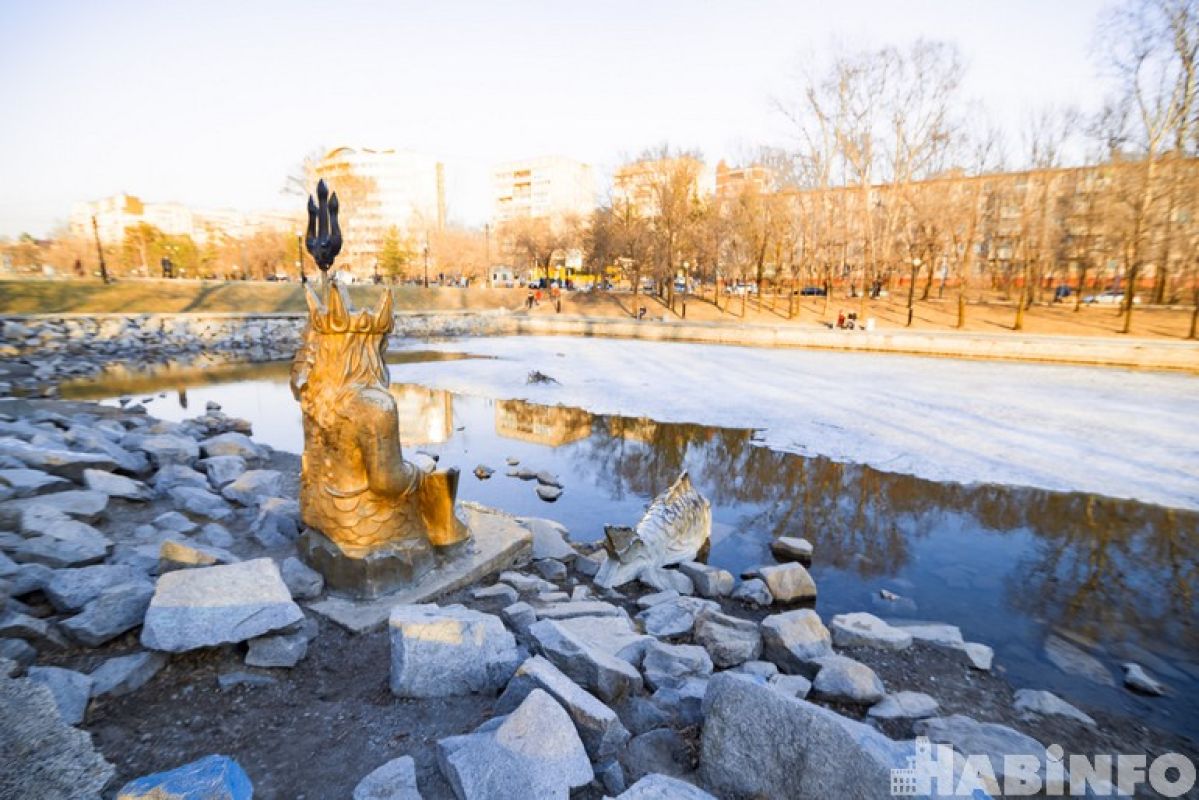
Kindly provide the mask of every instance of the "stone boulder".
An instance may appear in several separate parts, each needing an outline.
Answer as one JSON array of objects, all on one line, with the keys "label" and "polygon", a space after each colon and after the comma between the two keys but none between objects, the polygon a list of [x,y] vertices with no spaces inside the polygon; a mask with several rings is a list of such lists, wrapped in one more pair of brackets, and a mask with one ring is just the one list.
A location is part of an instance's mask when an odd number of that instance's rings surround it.
[{"label": "stone boulder", "polygon": [[679,598],[658,603],[636,615],[647,634],[658,637],[669,637],[680,636],[691,632],[695,624],[697,616],[704,612],[720,611],[719,605],[713,601],[689,597]]},{"label": "stone boulder", "polygon": [[930,696],[924,693],[908,691],[901,691],[886,696],[879,702],[869,708],[867,715],[877,719],[917,719],[935,716],[938,709],[938,702]]},{"label": "stone boulder", "polygon": [[805,563],[810,563],[813,552],[813,545],[805,539],[798,537],[779,537],[771,542],[770,547],[772,555],[780,561],[799,561]]},{"label": "stone boulder", "polygon": [[246,462],[241,456],[229,455],[203,459],[197,464],[204,470],[213,489],[218,491],[241,476],[248,468]]},{"label": "stone boulder", "polygon": [[760,571],[761,578],[765,583],[774,601],[784,603],[816,599],[817,593],[816,584],[804,566],[796,562],[792,562],[784,564],[762,567]]},{"label": "stone boulder", "polygon": [[45,800],[100,800],[102,791],[115,772],[114,768],[93,745],[90,734],[73,727],[60,716],[56,699],[47,685],[30,679],[0,678],[0,797]]},{"label": "stone boulder", "polygon": [[839,655],[827,655],[816,660],[819,670],[812,682],[812,689],[818,696],[830,700],[855,704],[872,705],[882,700],[886,693],[883,683],[871,668],[853,659]]},{"label": "stone boulder", "polygon": [[771,605],[774,599],[766,583],[759,578],[753,578],[740,583],[731,593],[731,598],[747,605],[762,607],[767,607]]},{"label": "stone boulder", "polygon": [[439,697],[497,691],[507,683],[523,659],[513,636],[498,617],[455,605],[443,607],[427,605],[399,605],[392,609],[389,619],[391,654],[390,688],[393,694],[402,697]]},{"label": "stone boulder", "polygon": [[167,434],[130,433],[123,438],[120,444],[124,449],[144,452],[149,458],[156,470],[169,465],[189,466],[199,458],[199,448],[196,441],[186,436]]},{"label": "stone boulder", "polygon": [[705,783],[721,797],[804,798],[854,798],[858,800],[891,800],[891,770],[904,768],[915,753],[911,744],[893,741],[872,728],[801,699],[787,697],[769,687],[733,673],[722,673],[711,679],[705,699],[705,721],[701,740],[700,773]]},{"label": "stone boulder", "polygon": [[676,689],[682,686],[690,678],[706,678],[713,673],[713,664],[705,648],[695,645],[676,645],[655,641],[648,642],[642,663],[642,667],[647,685],[652,689],[668,688]]},{"label": "stone boulder", "polygon": [[144,622],[141,643],[149,649],[176,652],[245,641],[289,626],[303,619],[303,612],[293,601],[275,563],[269,559],[263,558],[232,564],[175,571],[160,576]]},{"label": "stone boulder", "polygon": [[84,473],[84,485],[90,490],[101,492],[109,496],[137,502],[145,502],[154,499],[154,491],[143,482],[109,472],[95,469],[86,469]]},{"label": "stone boulder", "polygon": [[808,608],[767,616],[761,623],[764,657],[778,665],[780,669],[792,673],[812,674],[815,670],[815,661],[832,653],[831,635],[815,611]]},{"label": "stone boulder", "polygon": [[134,581],[105,588],[96,598],[87,603],[82,612],[59,623],[60,628],[76,641],[89,646],[96,647],[142,624],[155,588],[145,579]]},{"label": "stone boulder", "polygon": [[236,432],[227,432],[202,441],[199,446],[206,458],[221,456],[240,456],[248,465],[253,465],[263,462],[269,457],[267,451],[247,436]]},{"label": "stone boulder", "polygon": [[564,709],[571,718],[592,762],[614,757],[628,741],[630,735],[614,711],[575,683],[544,657],[534,656],[526,660],[514,674],[497,703],[496,714],[510,713],[523,702],[535,688],[549,693]]},{"label": "stone boulder", "polygon": [[706,650],[715,666],[722,669],[736,666],[745,662],[758,659],[762,651],[762,638],[758,624],[729,615],[714,611],[704,611],[696,617],[693,635],[694,641]]},{"label": "stone boulder", "polygon": [[152,774],[133,780],[121,788],[117,794],[117,800],[252,800],[253,790],[249,777],[236,761],[226,756],[211,755],[172,770]]},{"label": "stone boulder", "polygon": [[69,725],[78,725],[83,721],[93,688],[93,680],[85,674],[64,668],[47,666],[34,666],[27,670],[28,679],[46,686],[51,692],[60,717]]},{"label": "stone boulder", "polygon": [[959,753],[965,756],[976,755],[988,757],[996,780],[1002,785],[1008,777],[1019,779],[1023,774],[1013,765],[1015,772],[1005,773],[1005,756],[1013,754],[1035,756],[1041,765],[1038,771],[1043,781],[1045,774],[1044,765],[1048,758],[1045,747],[1038,741],[1007,726],[994,723],[983,723],[964,715],[956,714],[948,717],[936,717],[917,721],[912,727],[917,735],[926,737],[934,743],[950,745]]},{"label": "stone boulder", "polygon": [[282,491],[282,474],[275,470],[250,470],[245,472],[221,489],[221,495],[226,499],[248,507],[255,507],[264,499],[280,495]]},{"label": "stone boulder", "polygon": [[168,464],[159,469],[150,480],[150,484],[163,496],[169,496],[170,490],[176,487],[183,486],[204,490],[211,488],[211,484],[205,475],[185,465],[173,464]]},{"label": "stone boulder", "polygon": [[44,593],[56,610],[63,612],[79,610],[96,598],[105,590],[111,587],[126,583],[147,580],[144,573],[131,566],[102,564],[83,567],[53,570],[42,588]]},{"label": "stone boulder", "polygon": [[78,483],[82,483],[84,470],[91,468],[111,471],[119,466],[111,456],[95,453],[81,453],[52,447],[48,448],[37,447],[14,438],[0,438],[0,456],[8,456],[19,461],[27,467],[49,473]]},{"label": "stone boulder", "polygon": [[372,771],[358,783],[353,791],[351,800],[422,800],[417,787],[414,759],[410,756],[402,756],[386,763]]},{"label": "stone boulder", "polygon": [[901,628],[893,627],[876,616],[863,612],[836,615],[832,620],[831,629],[834,644],[838,647],[865,647],[898,651],[906,649],[911,646],[913,639],[912,634]]},{"label": "stone boulder", "polygon": [[10,498],[22,498],[36,496],[70,488],[72,484],[68,479],[39,470],[23,468],[0,469],[0,486],[8,490]]},{"label": "stone boulder", "polygon": [[679,564],[679,570],[691,580],[695,592],[705,598],[717,598],[727,596],[732,592],[735,582],[734,576],[730,572],[699,562],[690,561]]},{"label": "stone boulder", "polygon": [[250,640],[245,662],[249,666],[268,668],[292,668],[306,656],[309,639],[304,633],[292,633],[290,634],[279,634],[261,637]]},{"label": "stone boulder", "polygon": [[447,738],[438,742],[438,761],[442,772],[451,785],[456,796],[462,800],[567,800],[572,790],[590,783],[594,775],[586,750],[567,712],[545,691],[534,689],[512,713],[498,721],[491,721],[472,734]]},{"label": "stone boulder", "polygon": [[233,510],[225,500],[204,488],[183,485],[172,487],[168,492],[171,500],[179,510],[218,521],[227,518],[233,514]]},{"label": "stone boulder", "polygon": [[717,800],[714,796],[693,785],[669,776],[655,773],[643,777],[625,791],[617,796],[614,800]]},{"label": "stone boulder", "polygon": [[526,517],[516,519],[519,523],[530,530],[533,536],[532,555],[533,560],[552,559],[567,562],[575,558],[576,552],[566,540],[569,533],[568,529],[560,523],[547,519]]},{"label": "stone boulder", "polygon": [[282,562],[280,569],[282,577],[293,598],[297,600],[315,599],[324,591],[324,578],[320,573],[306,565],[294,556],[290,556]]},{"label": "stone boulder", "polygon": [[652,637],[637,634],[627,620],[617,617],[581,617],[561,621],[543,620],[529,626],[529,634],[537,650],[571,679],[607,703],[615,703],[640,690],[643,684],[640,673],[632,664],[639,662]]},{"label": "stone boulder", "polygon": [[167,663],[167,656],[161,653],[151,652],[141,652],[108,659],[90,673],[93,684],[92,697],[111,696],[120,696],[133,692],[151,680]]},{"label": "stone boulder", "polygon": [[1093,718],[1051,692],[1026,689],[1020,689],[1015,692],[1014,708],[1026,715],[1033,714],[1041,716],[1060,716],[1073,719],[1093,728],[1098,724]]}]

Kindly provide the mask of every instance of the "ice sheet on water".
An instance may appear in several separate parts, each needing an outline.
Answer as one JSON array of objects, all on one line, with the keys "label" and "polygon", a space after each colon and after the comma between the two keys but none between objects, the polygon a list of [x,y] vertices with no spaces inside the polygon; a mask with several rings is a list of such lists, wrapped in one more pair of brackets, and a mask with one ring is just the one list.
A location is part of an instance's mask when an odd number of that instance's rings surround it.
[{"label": "ice sheet on water", "polygon": [[[1024,485],[1052,490],[1089,492],[1199,510],[1199,377],[1170,373],[865,354],[562,337],[505,337],[456,340],[419,347],[472,353],[496,358],[393,365],[391,379],[481,396],[581,407],[595,413],[650,417],[662,421],[764,429],[762,442],[775,449],[822,456],[939,481]],[[528,384],[527,376],[534,368],[554,377],[558,384]]]}]

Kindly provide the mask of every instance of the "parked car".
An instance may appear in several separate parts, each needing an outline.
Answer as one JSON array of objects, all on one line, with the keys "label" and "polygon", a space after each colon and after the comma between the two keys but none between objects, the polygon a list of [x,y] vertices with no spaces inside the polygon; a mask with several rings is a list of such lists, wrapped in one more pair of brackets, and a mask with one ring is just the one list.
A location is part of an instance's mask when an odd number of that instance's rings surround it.
[{"label": "parked car", "polygon": [[[1124,300],[1124,292],[1121,290],[1109,290],[1096,295],[1092,295],[1084,298],[1084,302],[1091,304],[1121,304]],[[1133,304],[1138,304],[1142,301],[1134,295],[1133,300]]]},{"label": "parked car", "polygon": [[803,296],[826,296],[827,293],[825,288],[821,286],[804,286],[799,293]]},{"label": "parked car", "polygon": [[1071,288],[1068,286],[1063,284],[1056,287],[1054,291],[1054,300],[1059,301],[1063,300],[1071,296],[1072,292]]}]

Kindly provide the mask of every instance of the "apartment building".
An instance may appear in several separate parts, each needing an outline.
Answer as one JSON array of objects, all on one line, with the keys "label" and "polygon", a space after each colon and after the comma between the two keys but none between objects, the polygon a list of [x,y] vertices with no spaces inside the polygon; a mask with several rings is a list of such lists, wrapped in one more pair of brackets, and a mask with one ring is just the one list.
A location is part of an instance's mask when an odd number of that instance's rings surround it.
[{"label": "apartment building", "polygon": [[560,156],[543,156],[504,164],[495,167],[492,174],[492,221],[497,227],[520,218],[545,218],[558,221],[572,216],[585,217],[595,209],[596,190],[593,170],[590,165]]}]

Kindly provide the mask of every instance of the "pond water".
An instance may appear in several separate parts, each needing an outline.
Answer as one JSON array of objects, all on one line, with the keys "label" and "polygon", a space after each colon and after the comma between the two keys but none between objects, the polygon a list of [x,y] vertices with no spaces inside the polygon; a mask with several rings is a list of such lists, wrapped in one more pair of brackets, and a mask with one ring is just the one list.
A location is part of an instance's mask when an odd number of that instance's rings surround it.
[{"label": "pond water", "polygon": [[[812,572],[820,590],[817,609],[826,620],[838,612],[866,610],[888,619],[941,621],[959,625],[967,639],[990,644],[1013,686],[1049,689],[1076,701],[1114,708],[1199,740],[1199,600],[1199,513],[1094,495],[1004,486],[938,482],[853,464],[771,450],[756,430],[659,422],[652,419],[593,414],[578,408],[456,394],[407,382],[391,386],[401,414],[401,437],[407,452],[424,451],[463,471],[459,496],[514,513],[559,519],[581,542],[601,538],[604,523],[635,524],[649,501],[686,469],[713,507],[713,538],[709,561],[733,572],[771,561],[769,542],[780,535],[801,536],[815,544]],[[288,389],[288,363],[206,369],[201,373],[167,369],[145,374],[119,374],[62,388],[64,397],[115,403],[122,394],[135,397],[153,416],[175,421],[203,412],[207,400],[219,401],[227,413],[253,421],[255,439],[297,454],[302,450],[300,412]],[[1050,633],[1062,636],[1101,659],[1119,685],[1123,660],[1136,660],[1172,687],[1170,699],[1149,699],[1067,675],[1048,661],[1043,644]],[[536,484],[505,475],[509,456],[526,466],[556,473],[566,489],[558,502],[546,503],[535,495]],[[462,354],[409,350],[392,357],[393,363],[462,358]],[[488,481],[470,473],[480,463],[497,470]],[[900,594],[900,601],[882,600],[881,588]]]}]

